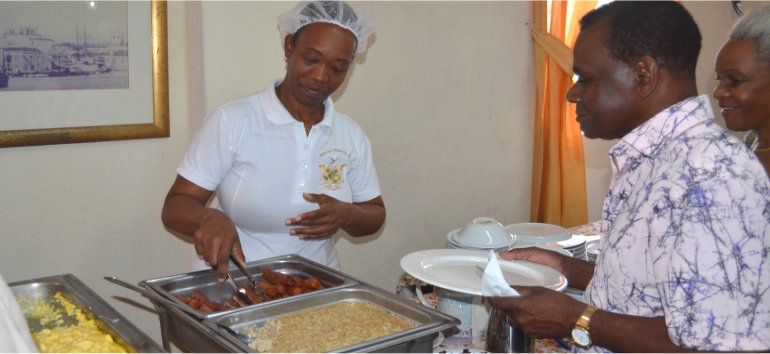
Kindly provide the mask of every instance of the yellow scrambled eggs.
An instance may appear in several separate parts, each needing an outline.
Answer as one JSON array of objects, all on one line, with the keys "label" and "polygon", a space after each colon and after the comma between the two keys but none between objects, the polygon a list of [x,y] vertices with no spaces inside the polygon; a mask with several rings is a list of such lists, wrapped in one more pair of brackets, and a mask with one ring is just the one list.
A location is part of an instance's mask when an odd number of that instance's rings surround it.
[{"label": "yellow scrambled eggs", "polygon": [[116,343],[110,335],[99,330],[95,321],[89,318],[79,307],[68,300],[58,291],[50,302],[40,298],[32,299],[20,299],[19,302],[29,322],[34,322],[44,328],[32,333],[32,337],[41,353],[71,353],[75,352],[86,353],[126,353],[125,349]]}]

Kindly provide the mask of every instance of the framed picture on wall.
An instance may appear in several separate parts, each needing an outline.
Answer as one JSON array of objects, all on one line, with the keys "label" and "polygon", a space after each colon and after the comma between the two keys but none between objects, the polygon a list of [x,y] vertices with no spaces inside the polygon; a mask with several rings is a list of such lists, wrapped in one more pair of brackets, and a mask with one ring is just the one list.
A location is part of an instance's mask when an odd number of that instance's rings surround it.
[{"label": "framed picture on wall", "polygon": [[0,1],[0,147],[9,147],[165,137],[169,137],[169,123],[166,2],[153,0],[149,1]]}]

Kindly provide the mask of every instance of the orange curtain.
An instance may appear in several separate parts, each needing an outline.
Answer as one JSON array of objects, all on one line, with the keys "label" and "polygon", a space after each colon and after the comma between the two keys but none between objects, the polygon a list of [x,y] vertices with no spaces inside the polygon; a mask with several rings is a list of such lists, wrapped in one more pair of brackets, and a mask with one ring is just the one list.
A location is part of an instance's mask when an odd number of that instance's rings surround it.
[{"label": "orange curtain", "polygon": [[[566,93],[572,83],[572,57],[571,50],[578,32],[578,20],[586,13],[595,7],[596,1],[533,1],[533,11],[532,36],[535,43],[535,64],[537,84],[531,204],[531,220],[569,227],[588,223],[584,151],[581,132],[575,119],[574,106],[566,100]],[[548,14],[549,4],[551,8],[550,18]]]}]

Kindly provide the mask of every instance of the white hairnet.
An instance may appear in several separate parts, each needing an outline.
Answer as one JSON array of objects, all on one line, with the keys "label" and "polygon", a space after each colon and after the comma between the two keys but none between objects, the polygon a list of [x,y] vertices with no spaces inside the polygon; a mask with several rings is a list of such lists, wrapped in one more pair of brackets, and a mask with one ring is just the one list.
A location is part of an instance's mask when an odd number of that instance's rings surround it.
[{"label": "white hairnet", "polygon": [[317,22],[323,22],[332,23],[347,29],[353,33],[357,39],[357,44],[356,53],[362,53],[365,51],[368,38],[374,31],[374,20],[361,10],[355,11],[351,5],[342,1],[302,1],[291,10],[277,17],[278,27],[282,43],[287,35],[292,35],[305,25]]}]

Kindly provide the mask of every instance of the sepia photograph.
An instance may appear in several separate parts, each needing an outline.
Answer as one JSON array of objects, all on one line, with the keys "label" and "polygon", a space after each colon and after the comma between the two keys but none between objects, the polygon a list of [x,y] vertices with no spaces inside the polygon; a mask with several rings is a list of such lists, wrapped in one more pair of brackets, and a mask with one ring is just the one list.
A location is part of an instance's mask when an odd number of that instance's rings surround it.
[{"label": "sepia photograph", "polygon": [[74,90],[93,89],[123,89],[129,86],[129,71],[126,2],[100,1],[2,1],[0,8],[0,91]]},{"label": "sepia photograph", "polygon": [[0,108],[0,147],[8,147],[164,137],[168,137],[168,89],[166,23],[166,3],[161,0],[144,1],[0,1]]}]

